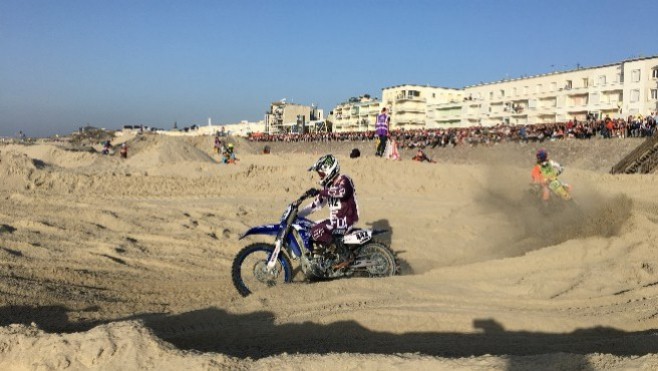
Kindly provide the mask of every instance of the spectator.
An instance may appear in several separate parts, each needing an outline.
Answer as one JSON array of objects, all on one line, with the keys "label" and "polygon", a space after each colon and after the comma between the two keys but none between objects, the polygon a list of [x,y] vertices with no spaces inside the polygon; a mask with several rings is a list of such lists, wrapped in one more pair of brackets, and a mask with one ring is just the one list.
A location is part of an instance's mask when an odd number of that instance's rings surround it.
[{"label": "spectator", "polygon": [[[574,120],[570,126],[568,122],[518,125],[501,124],[485,128],[478,126],[460,128],[440,129],[388,130],[388,137],[396,140],[400,149],[423,149],[428,146],[434,147],[454,147],[464,145],[485,145],[489,146],[504,142],[540,142],[547,140],[591,139],[597,137],[609,138],[612,134],[621,137],[645,137],[652,136],[656,130],[656,120],[648,114],[639,121],[636,116],[631,116],[628,122],[624,118],[612,119],[607,116],[603,119],[592,117],[588,120],[578,121]],[[306,142],[361,141],[372,142],[379,138],[376,131],[366,131],[362,132],[322,132],[299,134],[264,134],[249,137],[249,141],[270,142]],[[612,132],[607,131],[606,124],[612,121]]]},{"label": "spectator", "polygon": [[111,143],[110,140],[106,140],[103,145],[102,155],[109,155],[111,147]]},{"label": "spectator", "polygon": [[214,153],[219,154],[223,153],[224,151],[223,144],[221,140],[217,134],[214,139],[213,149]]},{"label": "spectator", "polygon": [[401,159],[399,153],[397,141],[393,138],[389,138],[387,141],[387,145],[385,151],[385,158],[395,160],[399,160]]},{"label": "spectator", "polygon": [[223,163],[228,164],[236,164],[238,160],[236,157],[234,150],[234,147],[232,143],[229,143],[226,148],[224,153],[223,154]]},{"label": "spectator", "polygon": [[387,108],[385,107],[381,109],[381,113],[377,116],[375,125],[376,133],[379,139],[376,151],[376,156],[383,156],[389,134],[389,128],[390,118],[387,112]]},{"label": "spectator", "polygon": [[412,159],[413,161],[424,162],[436,163],[436,161],[435,161],[430,158],[420,149],[419,148],[414,157],[412,157]]},{"label": "spectator", "polygon": [[122,143],[120,151],[120,157],[124,159],[126,159],[127,158],[128,150],[127,144],[125,142],[123,143]]}]

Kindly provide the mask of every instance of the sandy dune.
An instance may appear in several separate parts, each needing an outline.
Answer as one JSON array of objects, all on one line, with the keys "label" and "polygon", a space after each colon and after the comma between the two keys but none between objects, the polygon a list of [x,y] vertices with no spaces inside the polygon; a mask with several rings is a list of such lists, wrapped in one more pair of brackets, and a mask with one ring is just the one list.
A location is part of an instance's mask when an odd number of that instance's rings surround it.
[{"label": "sandy dune", "polygon": [[[209,137],[180,138],[148,135],[128,138],[129,159],[71,150],[55,144],[0,146],[0,275],[0,369],[9,369],[341,369],[658,369],[658,284],[657,179],[655,175],[608,175],[607,170],[640,142],[633,139],[553,142],[542,145],[567,168],[563,178],[573,184],[580,211],[544,217],[523,199],[537,144],[512,144],[473,148],[463,147],[427,150],[439,164],[409,162],[412,152],[403,150],[403,161],[395,162],[372,157],[372,143],[272,143],[272,155],[258,154],[264,144],[236,140],[239,165],[220,165]],[[233,287],[229,272],[233,256],[248,242],[237,238],[250,226],[276,221],[287,204],[318,181],[305,171],[318,155],[331,151],[339,156],[343,171],[356,181],[362,223],[392,230],[383,240],[391,245],[402,265],[402,275],[383,279],[349,279],[309,284],[298,282],[242,298]],[[365,156],[353,160],[346,156],[352,147],[359,147]]]}]

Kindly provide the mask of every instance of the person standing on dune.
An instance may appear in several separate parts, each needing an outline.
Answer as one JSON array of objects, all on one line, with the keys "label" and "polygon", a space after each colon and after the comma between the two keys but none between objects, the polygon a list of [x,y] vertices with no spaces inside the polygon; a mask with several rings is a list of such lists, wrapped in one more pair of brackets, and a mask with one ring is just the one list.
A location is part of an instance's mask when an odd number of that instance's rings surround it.
[{"label": "person standing on dune", "polygon": [[387,109],[385,106],[377,117],[375,126],[376,134],[379,138],[379,142],[376,151],[376,156],[382,157],[388,140],[389,132],[390,117],[387,113]]}]

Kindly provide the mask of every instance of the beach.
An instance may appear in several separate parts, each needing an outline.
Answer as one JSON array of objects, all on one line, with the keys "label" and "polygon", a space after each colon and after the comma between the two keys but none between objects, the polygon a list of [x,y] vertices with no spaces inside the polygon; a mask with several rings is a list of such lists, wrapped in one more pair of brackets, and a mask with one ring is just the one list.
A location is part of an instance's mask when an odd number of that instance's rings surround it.
[{"label": "beach", "polygon": [[[0,368],[8,370],[38,369],[167,370],[194,369],[358,369],[379,370],[412,369],[512,370],[531,369],[658,369],[658,284],[656,175],[610,175],[609,169],[642,141],[638,139],[568,140],[540,143],[509,143],[487,146],[425,149],[437,163],[411,162],[414,150],[401,150],[402,162],[375,157],[373,142],[259,143],[233,138],[239,163],[221,164],[210,136],[176,137],[148,134],[119,137],[113,144],[127,143],[128,158],[72,149],[61,143],[0,145],[0,294]],[[230,269],[234,255],[249,242],[273,242],[263,237],[239,238],[249,227],[278,221],[286,206],[319,181],[307,168],[325,152],[337,155],[343,172],[354,179],[361,214],[359,225],[390,230],[381,239],[395,251],[401,266],[400,276],[375,279],[359,278],[307,283],[297,274],[294,282],[242,298],[232,285]],[[524,200],[536,151],[541,146],[566,169],[561,178],[572,185],[579,214],[546,215]],[[348,158],[352,148],[360,148],[361,158]],[[311,215],[315,220],[327,217],[328,210]],[[261,154],[264,145],[271,146],[271,154]]]}]

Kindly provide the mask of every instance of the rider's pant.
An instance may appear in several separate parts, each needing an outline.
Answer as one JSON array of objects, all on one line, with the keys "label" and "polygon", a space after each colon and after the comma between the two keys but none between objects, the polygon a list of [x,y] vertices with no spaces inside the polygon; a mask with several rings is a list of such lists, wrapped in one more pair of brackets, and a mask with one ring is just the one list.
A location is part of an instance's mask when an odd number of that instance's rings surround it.
[{"label": "rider's pant", "polygon": [[326,246],[330,245],[333,240],[333,234],[344,234],[348,228],[336,228],[330,219],[325,219],[315,224],[311,229],[311,238],[322,245]]}]

